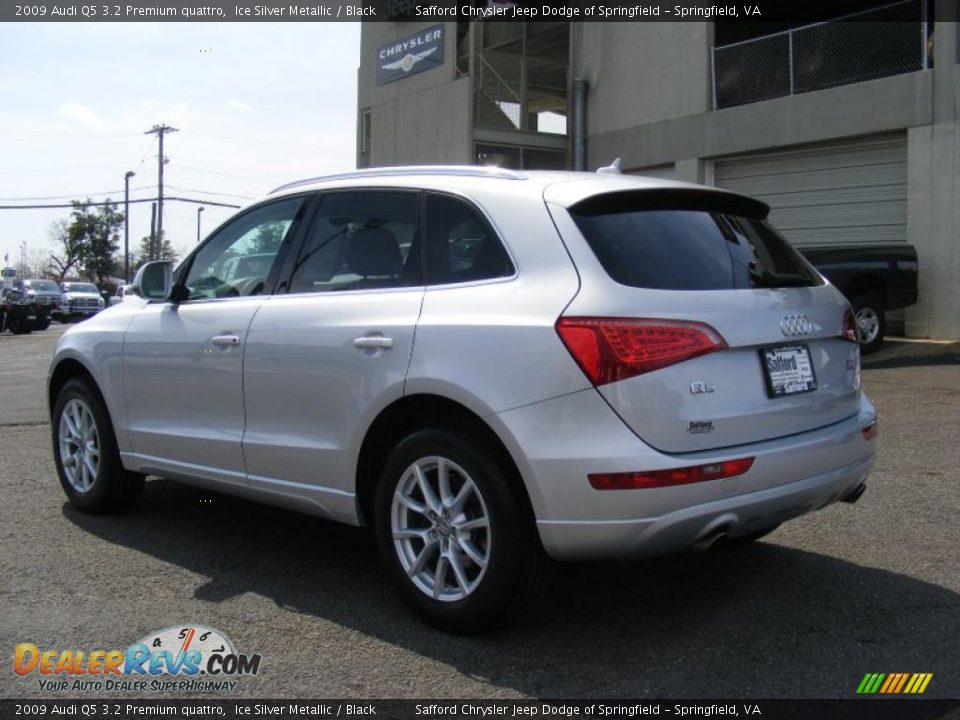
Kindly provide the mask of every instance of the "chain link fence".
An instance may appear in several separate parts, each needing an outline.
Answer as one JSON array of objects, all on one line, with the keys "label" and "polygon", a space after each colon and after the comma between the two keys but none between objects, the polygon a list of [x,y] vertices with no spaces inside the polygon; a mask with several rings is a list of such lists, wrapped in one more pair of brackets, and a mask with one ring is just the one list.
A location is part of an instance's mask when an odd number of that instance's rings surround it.
[{"label": "chain link fence", "polygon": [[723,108],[920,70],[927,67],[927,29],[924,0],[906,0],[835,20],[793,29],[785,32],[714,48],[713,53],[713,84],[715,109]]}]

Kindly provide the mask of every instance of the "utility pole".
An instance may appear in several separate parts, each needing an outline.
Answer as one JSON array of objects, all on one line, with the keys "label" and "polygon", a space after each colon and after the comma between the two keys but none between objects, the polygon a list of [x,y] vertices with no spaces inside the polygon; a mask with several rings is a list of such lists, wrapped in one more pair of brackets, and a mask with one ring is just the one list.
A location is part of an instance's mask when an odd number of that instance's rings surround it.
[{"label": "utility pole", "polygon": [[148,257],[148,261],[155,260],[156,231],[157,209],[157,203],[151,203],[151,220],[150,239]]},{"label": "utility pole", "polygon": [[156,125],[150,130],[143,134],[157,134],[159,143],[158,168],[158,199],[157,222],[157,237],[161,244],[163,240],[163,196],[164,190],[163,185],[164,165],[166,161],[164,154],[164,134],[170,132],[177,132],[177,129],[164,124],[162,125]]},{"label": "utility pole", "polygon": [[129,181],[135,174],[132,170],[125,173],[125,196],[124,227],[125,234],[124,241],[124,277],[125,283],[130,284],[129,263]]}]

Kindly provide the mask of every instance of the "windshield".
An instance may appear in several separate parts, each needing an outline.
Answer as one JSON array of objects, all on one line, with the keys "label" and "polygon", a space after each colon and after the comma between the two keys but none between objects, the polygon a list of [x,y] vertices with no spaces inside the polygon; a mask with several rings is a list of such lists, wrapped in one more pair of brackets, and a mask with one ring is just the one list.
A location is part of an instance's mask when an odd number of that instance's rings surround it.
[{"label": "windshield", "polygon": [[30,280],[25,283],[35,290],[43,292],[58,292],[58,287],[55,282],[48,280]]},{"label": "windshield", "polygon": [[100,294],[96,287],[96,286],[90,283],[80,283],[73,282],[69,283],[64,283],[63,288],[64,292],[85,293],[89,293]]}]

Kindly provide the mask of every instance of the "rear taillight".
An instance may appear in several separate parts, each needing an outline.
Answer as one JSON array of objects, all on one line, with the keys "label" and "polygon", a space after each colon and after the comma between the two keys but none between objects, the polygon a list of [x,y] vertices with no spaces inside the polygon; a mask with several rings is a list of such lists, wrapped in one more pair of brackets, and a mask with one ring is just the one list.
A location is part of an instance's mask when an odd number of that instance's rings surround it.
[{"label": "rear taillight", "polygon": [[843,320],[842,331],[841,335],[844,339],[857,344],[859,340],[855,318],[855,317],[851,309],[847,308],[844,313]]},{"label": "rear taillight", "polygon": [[746,473],[754,463],[754,458],[750,457],[710,464],[662,470],[615,473],[592,474],[588,475],[589,484],[596,490],[618,490],[656,488],[695,483],[737,476]]},{"label": "rear taillight", "polygon": [[717,331],[703,323],[673,320],[584,317],[561,317],[555,325],[562,342],[593,384],[600,385],[618,381],[725,348],[727,344]]},{"label": "rear taillight", "polygon": [[877,437],[878,433],[878,424],[876,420],[875,420],[863,428],[862,431],[863,438],[868,441],[872,440]]}]

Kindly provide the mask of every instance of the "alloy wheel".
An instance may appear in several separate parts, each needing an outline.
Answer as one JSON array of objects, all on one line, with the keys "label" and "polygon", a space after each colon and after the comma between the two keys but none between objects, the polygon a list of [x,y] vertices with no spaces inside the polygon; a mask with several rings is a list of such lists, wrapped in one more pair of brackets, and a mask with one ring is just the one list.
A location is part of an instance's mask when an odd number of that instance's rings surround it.
[{"label": "alloy wheel", "polygon": [[100,441],[95,419],[89,406],[80,398],[73,398],[65,406],[60,416],[58,435],[60,458],[64,473],[70,486],[79,493],[89,492],[97,478],[100,467]]},{"label": "alloy wheel", "polygon": [[478,486],[464,469],[449,459],[437,456],[428,456],[415,461],[402,473],[391,502],[391,529],[394,547],[403,569],[413,584],[428,597],[445,602],[456,602],[464,599],[474,592],[481,583],[489,562],[492,542],[489,514]]},{"label": "alloy wheel", "polygon": [[862,344],[868,344],[876,340],[880,329],[880,320],[876,311],[868,307],[857,310],[856,317],[859,339]]}]

